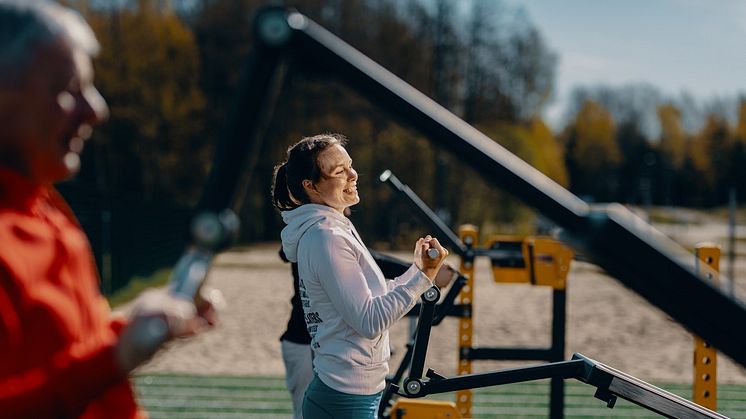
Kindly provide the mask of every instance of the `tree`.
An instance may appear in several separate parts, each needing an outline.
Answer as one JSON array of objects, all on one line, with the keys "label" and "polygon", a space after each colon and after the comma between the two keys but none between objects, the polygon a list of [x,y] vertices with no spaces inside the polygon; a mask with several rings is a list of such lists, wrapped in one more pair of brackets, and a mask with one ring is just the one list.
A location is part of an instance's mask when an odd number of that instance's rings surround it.
[{"label": "tree", "polygon": [[[688,186],[688,203],[698,205],[713,205],[717,199],[718,176],[716,172],[723,169],[714,164],[721,160],[720,153],[716,148],[721,147],[727,142],[728,132],[727,122],[717,115],[711,114],[706,117],[705,125],[692,139],[689,143],[685,165],[685,180]],[[713,155],[714,150],[718,156]]]},{"label": "tree", "polygon": [[658,107],[658,116],[661,128],[661,132],[658,147],[661,155],[662,175],[663,202],[667,205],[671,205],[681,202],[680,193],[681,189],[676,187],[678,178],[684,166],[686,157],[687,143],[687,137],[684,131],[681,118],[681,113],[675,105],[669,104],[665,104]]},{"label": "tree", "polygon": [[556,57],[546,46],[538,30],[531,25],[524,17],[521,21],[521,29],[516,31],[509,39],[504,55],[505,72],[503,88],[516,106],[518,120],[525,121],[538,117],[543,106],[551,96],[554,79],[554,68],[556,61]]},{"label": "tree", "polygon": [[201,115],[204,109],[204,98],[197,84],[200,70],[196,43],[191,33],[174,14],[156,8],[153,2],[141,0],[135,9],[93,10],[89,19],[103,46],[101,54],[96,61],[97,83],[111,107],[111,120],[100,129],[99,141],[108,151],[109,179],[113,187],[137,192],[147,199],[171,199],[184,203],[193,202],[198,195],[205,174],[208,148],[202,138],[203,128]]},{"label": "tree", "polygon": [[510,9],[497,2],[486,0],[474,0],[466,27],[465,43],[466,55],[464,106],[464,117],[467,122],[474,123],[495,120],[527,123],[538,116],[540,111],[551,95],[553,87],[556,56],[545,44],[539,32],[527,18],[522,9]]},{"label": "tree", "polygon": [[619,146],[622,157],[619,172],[619,194],[616,199],[631,203],[639,203],[649,206],[653,203],[657,177],[660,165],[659,158],[639,126],[639,119],[627,119],[618,124],[616,141]]},{"label": "tree", "polygon": [[731,154],[732,158],[732,170],[729,176],[729,183],[735,187],[738,199],[742,201],[746,200],[746,166],[746,99],[741,98],[739,105],[738,115],[738,119],[734,134],[734,142],[733,149]]},{"label": "tree", "polygon": [[712,114],[708,118],[702,133],[702,139],[706,145],[711,163],[710,168],[714,185],[711,204],[721,205],[727,202],[728,190],[732,183],[736,179],[731,179],[731,175],[734,171],[732,158],[735,142],[731,132],[731,128],[727,120],[721,116]]},{"label": "tree", "polygon": [[574,123],[567,127],[564,136],[567,149],[566,156],[571,188],[575,193],[592,196],[595,200],[609,200],[616,196],[618,185],[618,170],[622,160],[622,156],[615,138],[616,128],[614,121],[610,113],[599,103],[592,101],[587,101],[577,114]]},{"label": "tree", "polygon": [[661,93],[655,87],[642,83],[633,83],[617,87],[613,87],[604,85],[589,87],[578,86],[573,89],[567,111],[567,120],[572,119],[588,101],[596,101],[610,112],[613,118],[619,125],[626,124],[632,124],[648,139],[657,138],[659,127],[656,117],[656,111],[661,102]]},{"label": "tree", "polygon": [[252,42],[251,18],[261,1],[233,0],[203,0],[186,18],[193,33],[199,53],[199,87],[205,98],[205,111],[201,117],[205,125],[205,141],[209,144],[216,144],[219,134],[223,128],[233,100],[241,71]]},{"label": "tree", "polygon": [[679,170],[682,168],[686,154],[686,135],[683,129],[681,118],[681,113],[675,105],[669,104],[658,106],[658,116],[661,128],[661,133],[659,141],[659,145],[661,152],[670,166],[674,170]]}]

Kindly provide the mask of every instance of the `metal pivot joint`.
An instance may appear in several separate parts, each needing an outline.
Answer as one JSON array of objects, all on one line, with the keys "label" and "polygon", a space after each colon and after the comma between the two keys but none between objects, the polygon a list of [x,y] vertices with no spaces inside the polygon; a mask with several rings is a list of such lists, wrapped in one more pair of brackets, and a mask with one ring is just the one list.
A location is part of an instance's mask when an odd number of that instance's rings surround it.
[{"label": "metal pivot joint", "polygon": [[415,397],[419,395],[422,390],[423,386],[422,385],[422,381],[418,379],[408,379],[405,383],[404,390],[408,396]]},{"label": "metal pivot joint", "polygon": [[435,286],[433,286],[423,293],[421,297],[424,302],[429,303],[434,303],[438,301],[440,297],[440,293],[439,289]]}]

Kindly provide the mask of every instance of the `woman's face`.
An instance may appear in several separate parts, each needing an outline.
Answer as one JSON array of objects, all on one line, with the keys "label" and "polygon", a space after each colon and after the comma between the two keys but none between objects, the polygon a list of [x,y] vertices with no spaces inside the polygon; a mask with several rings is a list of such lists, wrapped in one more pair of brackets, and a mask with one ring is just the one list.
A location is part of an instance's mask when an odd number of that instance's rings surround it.
[{"label": "woman's face", "polygon": [[345,209],[360,202],[357,187],[357,173],[352,166],[352,160],[345,149],[337,143],[328,147],[318,155],[317,159],[321,174],[320,180],[314,184],[309,180],[304,180],[304,185],[312,203],[326,205],[344,214]]}]

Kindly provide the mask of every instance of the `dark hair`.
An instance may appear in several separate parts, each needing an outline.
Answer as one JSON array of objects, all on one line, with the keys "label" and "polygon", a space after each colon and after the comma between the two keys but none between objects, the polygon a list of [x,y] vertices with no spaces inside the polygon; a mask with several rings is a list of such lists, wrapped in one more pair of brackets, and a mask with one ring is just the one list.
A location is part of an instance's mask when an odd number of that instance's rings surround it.
[{"label": "dark hair", "polygon": [[286,160],[275,166],[271,193],[274,206],[281,211],[294,209],[304,204],[310,203],[310,199],[302,185],[303,180],[308,179],[315,183],[320,180],[322,173],[318,163],[318,155],[329,146],[337,144],[345,147],[347,140],[342,134],[321,134],[309,137],[305,137],[287,149]]}]

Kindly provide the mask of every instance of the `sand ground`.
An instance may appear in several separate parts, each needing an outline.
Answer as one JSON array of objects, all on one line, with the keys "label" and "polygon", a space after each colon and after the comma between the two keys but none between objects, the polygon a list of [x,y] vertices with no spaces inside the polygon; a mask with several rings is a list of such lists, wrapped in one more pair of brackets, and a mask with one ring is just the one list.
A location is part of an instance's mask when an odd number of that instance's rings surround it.
[{"label": "sand ground", "polygon": [[[229,304],[221,313],[221,323],[215,329],[196,337],[175,342],[138,371],[143,373],[172,372],[201,374],[283,376],[284,371],[278,338],[284,330],[289,315],[292,290],[289,267],[277,257],[278,243],[269,243],[225,252],[217,258],[208,280],[209,284],[222,290]],[[592,264],[574,261],[568,281],[566,346],[568,358],[573,352],[579,352],[646,381],[677,383],[692,382],[693,337],[674,321]],[[489,260],[477,260],[475,292],[475,346],[548,346],[550,342],[551,291],[546,288],[493,283],[489,267]],[[457,362],[457,320],[450,317],[432,331],[427,366],[446,376],[455,374]],[[677,226],[666,232],[687,245],[704,240],[725,242],[722,225],[697,225],[690,227]],[[718,362],[718,380],[722,383],[746,383],[746,370],[720,354]],[[398,366],[409,331],[409,320],[399,322],[391,331],[394,354],[390,363],[392,370]],[[474,372],[514,366],[515,362],[482,361],[474,363]],[[736,277],[746,281],[746,252],[742,252],[736,266]],[[449,260],[458,267],[458,257]]]}]

